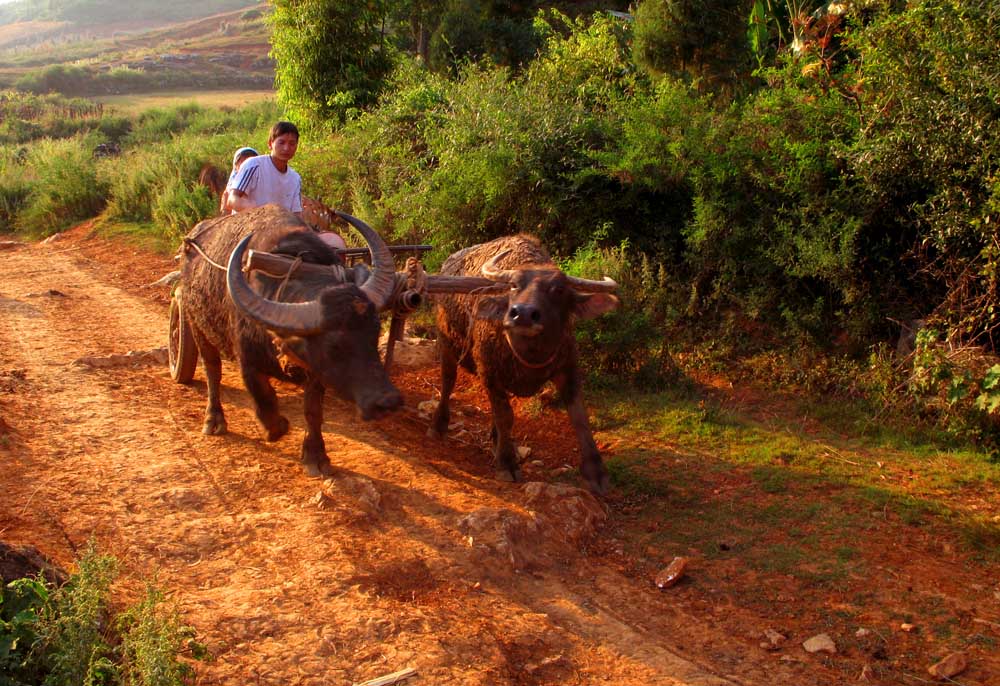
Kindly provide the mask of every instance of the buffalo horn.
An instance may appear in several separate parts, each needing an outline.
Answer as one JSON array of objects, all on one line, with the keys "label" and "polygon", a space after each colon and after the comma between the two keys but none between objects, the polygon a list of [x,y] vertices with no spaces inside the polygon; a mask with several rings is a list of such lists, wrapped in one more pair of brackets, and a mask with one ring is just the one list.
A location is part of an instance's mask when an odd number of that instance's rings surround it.
[{"label": "buffalo horn", "polygon": [[322,307],[318,301],[303,303],[281,303],[264,298],[251,289],[242,271],[243,256],[252,237],[252,233],[240,241],[231,254],[227,267],[227,286],[230,296],[240,311],[270,330],[286,335],[307,336],[317,334],[323,330],[323,322]]},{"label": "buffalo horn", "polygon": [[602,292],[607,293],[611,293],[617,290],[618,284],[612,279],[606,276],[600,281],[592,280],[566,275],[568,281],[577,292],[590,293],[597,293]]},{"label": "buffalo horn", "polygon": [[513,280],[517,274],[517,270],[504,270],[497,268],[497,262],[511,252],[511,248],[502,251],[483,264],[481,271],[482,275],[491,280],[501,282],[509,282]]},{"label": "buffalo horn", "polygon": [[365,283],[360,286],[360,290],[372,301],[378,311],[384,310],[389,302],[395,287],[395,264],[390,250],[378,233],[362,220],[342,212],[334,210],[336,214],[349,223],[360,232],[369,246],[372,257],[372,273]]}]

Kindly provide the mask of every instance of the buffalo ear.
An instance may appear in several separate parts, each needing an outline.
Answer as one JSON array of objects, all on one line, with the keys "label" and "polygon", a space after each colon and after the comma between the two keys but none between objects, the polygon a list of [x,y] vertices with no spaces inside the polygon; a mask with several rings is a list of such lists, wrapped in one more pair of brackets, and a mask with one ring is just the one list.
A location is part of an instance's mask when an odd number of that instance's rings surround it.
[{"label": "buffalo ear", "polygon": [[577,317],[582,320],[592,319],[615,310],[619,307],[620,301],[615,295],[605,293],[584,294],[577,294],[574,308],[574,312]]},{"label": "buffalo ear", "polygon": [[508,297],[504,296],[490,296],[480,298],[476,306],[475,315],[475,319],[491,321],[502,321],[508,308]]}]

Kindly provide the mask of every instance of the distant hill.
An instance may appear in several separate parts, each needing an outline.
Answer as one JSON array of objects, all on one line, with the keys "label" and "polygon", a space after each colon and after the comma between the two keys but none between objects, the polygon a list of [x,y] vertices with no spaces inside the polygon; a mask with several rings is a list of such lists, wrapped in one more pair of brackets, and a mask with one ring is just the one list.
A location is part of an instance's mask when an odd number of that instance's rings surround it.
[{"label": "distant hill", "polygon": [[259,4],[180,22],[159,24],[144,30],[135,21],[88,29],[68,22],[27,21],[0,26],[0,91],[12,87],[36,93],[53,91],[72,96],[83,96],[154,92],[167,90],[272,89],[274,77],[274,62],[269,56],[269,28],[266,22],[267,5]]},{"label": "distant hill", "polygon": [[146,27],[188,20],[237,9],[254,4],[251,0],[171,0],[167,2],[160,0],[77,0],[14,0],[6,3],[0,0],[0,26],[23,22],[52,22],[67,23],[80,28],[92,29],[106,25],[118,25],[132,23]]}]

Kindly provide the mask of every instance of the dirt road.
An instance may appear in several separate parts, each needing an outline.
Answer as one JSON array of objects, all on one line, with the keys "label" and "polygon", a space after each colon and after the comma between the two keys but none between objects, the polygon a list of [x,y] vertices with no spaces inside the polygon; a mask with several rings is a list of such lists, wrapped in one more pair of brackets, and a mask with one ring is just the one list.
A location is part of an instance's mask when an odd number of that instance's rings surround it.
[{"label": "dirt road", "polygon": [[0,344],[3,391],[0,413],[13,432],[1,450],[0,539],[33,545],[67,565],[90,537],[124,561],[132,585],[152,576],[180,602],[184,621],[195,627],[215,659],[197,665],[198,684],[348,684],[414,666],[423,684],[773,684],[780,670],[773,662],[764,669],[747,658],[747,648],[678,610],[645,579],[628,579],[577,549],[606,516],[602,506],[581,491],[495,482],[479,451],[457,442],[429,445],[413,406],[427,397],[408,397],[408,410],[380,424],[361,423],[346,404],[329,400],[324,431],[338,475],[325,482],[308,478],[296,464],[303,425],[298,390],[282,386],[278,394],[294,429],[280,443],[264,443],[235,370],[228,366],[224,379],[230,434],[217,438],[200,434],[205,385],[177,386],[158,363],[101,368],[78,363],[78,359],[162,348],[167,324],[162,294],[146,298],[111,284],[156,275],[148,259],[131,274],[109,274],[108,268],[57,242],[5,252],[0,283]]}]

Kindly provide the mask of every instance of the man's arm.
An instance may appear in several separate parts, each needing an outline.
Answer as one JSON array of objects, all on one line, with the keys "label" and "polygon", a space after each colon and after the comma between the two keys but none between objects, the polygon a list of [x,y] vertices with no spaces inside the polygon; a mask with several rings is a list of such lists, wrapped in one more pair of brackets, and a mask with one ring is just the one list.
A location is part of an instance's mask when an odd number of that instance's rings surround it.
[{"label": "man's arm", "polygon": [[251,209],[255,206],[246,192],[234,188],[229,190],[229,207],[236,212],[241,212]]}]

